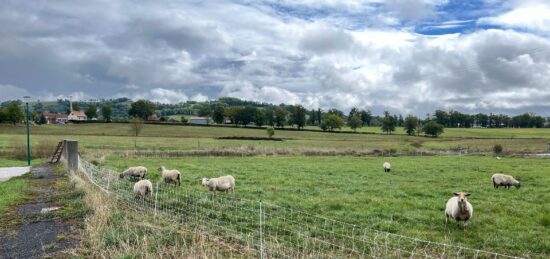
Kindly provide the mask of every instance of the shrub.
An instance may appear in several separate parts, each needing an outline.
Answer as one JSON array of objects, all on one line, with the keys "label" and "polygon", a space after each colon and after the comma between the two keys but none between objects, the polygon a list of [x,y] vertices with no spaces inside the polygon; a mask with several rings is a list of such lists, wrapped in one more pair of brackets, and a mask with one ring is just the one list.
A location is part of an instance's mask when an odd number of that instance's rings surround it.
[{"label": "shrub", "polygon": [[423,132],[428,135],[434,137],[438,137],[441,133],[442,135],[444,126],[440,124],[435,121],[428,121],[430,122],[426,123],[422,129]]},{"label": "shrub", "polygon": [[267,131],[267,136],[268,134],[269,138],[272,138],[275,133],[275,131],[273,127],[269,127],[265,130]]},{"label": "shrub", "polygon": [[501,154],[503,150],[503,148],[501,144],[495,144],[493,147],[493,152],[498,155],[499,154]]}]

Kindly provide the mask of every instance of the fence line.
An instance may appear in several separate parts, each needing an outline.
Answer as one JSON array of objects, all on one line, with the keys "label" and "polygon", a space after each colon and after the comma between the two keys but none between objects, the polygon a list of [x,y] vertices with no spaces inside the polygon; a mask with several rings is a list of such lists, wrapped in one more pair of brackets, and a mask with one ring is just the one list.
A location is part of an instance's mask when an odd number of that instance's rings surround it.
[{"label": "fence line", "polygon": [[120,179],[114,170],[98,167],[84,160],[80,160],[80,171],[88,181],[103,191],[115,197],[120,201],[146,213],[150,213],[156,218],[165,218],[198,230],[208,235],[214,236],[238,248],[246,257],[267,258],[392,258],[519,258],[502,254],[459,246],[433,242],[371,229],[367,227],[347,223],[269,203],[238,198],[229,195],[194,193],[176,188],[157,182],[151,196],[144,199],[136,199],[133,194],[133,182]]}]

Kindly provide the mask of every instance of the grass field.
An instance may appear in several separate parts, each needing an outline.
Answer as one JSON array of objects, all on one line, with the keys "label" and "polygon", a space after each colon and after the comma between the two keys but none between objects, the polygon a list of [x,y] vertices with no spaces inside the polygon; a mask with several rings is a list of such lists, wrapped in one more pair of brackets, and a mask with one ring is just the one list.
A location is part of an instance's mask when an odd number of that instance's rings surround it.
[{"label": "grass field", "polygon": [[[467,149],[471,152],[490,152],[495,144],[502,144],[505,152],[546,152],[550,136],[550,129],[448,129],[449,137],[434,138],[400,135],[333,133],[277,130],[275,136],[286,141],[222,140],[217,137],[239,136],[252,137],[266,137],[265,130],[224,127],[175,126],[165,125],[145,125],[139,137],[132,137],[128,124],[110,124],[52,125],[35,126],[31,128],[31,141],[33,146],[37,146],[42,142],[56,142],[62,139],[71,139],[80,140],[81,151],[121,151],[138,149],[143,150],[175,150],[182,151],[205,150],[233,150],[237,149],[270,150],[281,150],[300,154],[304,151],[331,150],[342,151],[349,150],[362,151],[366,152],[375,150],[397,152],[462,150]],[[23,126],[11,126],[1,125],[0,130],[0,151],[24,147],[25,139],[25,131]]]},{"label": "grass field", "polygon": [[4,182],[0,182],[0,215],[3,215],[10,207],[12,205],[25,198],[24,191],[27,184],[27,178],[24,176],[20,177],[16,177]]},{"label": "grass field", "polygon": [[[550,239],[546,238],[550,233],[550,207],[544,202],[550,199],[548,188],[550,184],[550,175],[543,173],[549,171],[550,165],[546,159],[532,159],[510,158],[499,160],[489,157],[468,156],[464,157],[402,157],[384,158],[322,157],[297,157],[265,157],[239,158],[129,159],[113,158],[107,159],[106,164],[121,170],[129,166],[142,165],[149,167],[151,179],[157,180],[159,176],[155,169],[161,164],[169,168],[176,168],[182,171],[184,183],[178,188],[182,191],[209,192],[197,182],[203,177],[213,177],[228,174],[234,175],[238,181],[235,196],[253,200],[260,200],[355,224],[368,226],[374,229],[440,242],[463,244],[468,247],[516,255],[550,257]],[[474,207],[474,216],[468,231],[464,232],[461,226],[453,224],[446,227],[443,223],[445,202],[456,191],[472,192],[470,200]],[[513,174],[522,181],[522,189],[494,190],[490,178],[493,173],[500,171]],[[391,162],[394,169],[391,174],[385,174],[380,166],[385,159]]]}]

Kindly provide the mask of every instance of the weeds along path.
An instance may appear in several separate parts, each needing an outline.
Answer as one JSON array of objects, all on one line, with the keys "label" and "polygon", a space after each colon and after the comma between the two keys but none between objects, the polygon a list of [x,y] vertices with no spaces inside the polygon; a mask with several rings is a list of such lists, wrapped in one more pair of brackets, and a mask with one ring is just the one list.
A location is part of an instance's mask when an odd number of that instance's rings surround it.
[{"label": "weeds along path", "polygon": [[4,224],[0,229],[0,258],[35,258],[52,257],[56,258],[70,256],[63,251],[77,246],[80,241],[76,237],[77,221],[76,219],[83,216],[86,210],[78,200],[80,195],[71,186],[66,175],[62,175],[60,169],[51,165],[42,165],[31,170],[28,187],[26,193],[28,197],[24,202],[13,207],[6,215],[2,215]]}]

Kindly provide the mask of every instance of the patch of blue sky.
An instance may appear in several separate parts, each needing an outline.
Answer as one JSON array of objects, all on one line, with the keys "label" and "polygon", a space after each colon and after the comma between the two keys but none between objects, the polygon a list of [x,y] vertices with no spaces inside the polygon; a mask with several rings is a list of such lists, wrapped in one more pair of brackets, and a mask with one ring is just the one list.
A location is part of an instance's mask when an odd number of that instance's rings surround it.
[{"label": "patch of blue sky", "polygon": [[419,23],[415,27],[415,32],[428,35],[437,35],[457,33],[467,33],[481,29],[498,28],[497,26],[480,24],[476,21],[480,18],[493,15],[501,11],[502,1],[470,0],[450,0],[447,4],[439,6],[434,15],[427,19]]}]

